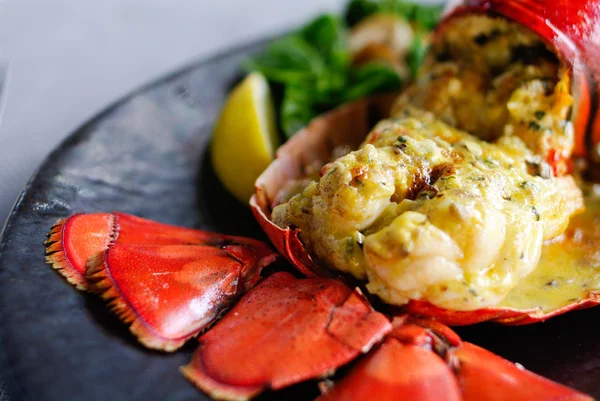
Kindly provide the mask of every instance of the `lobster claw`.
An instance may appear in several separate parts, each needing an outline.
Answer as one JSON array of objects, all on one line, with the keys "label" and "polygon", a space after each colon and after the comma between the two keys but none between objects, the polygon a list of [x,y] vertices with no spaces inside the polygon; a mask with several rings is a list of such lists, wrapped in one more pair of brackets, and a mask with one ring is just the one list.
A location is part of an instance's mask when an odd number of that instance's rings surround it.
[{"label": "lobster claw", "polygon": [[357,365],[349,374],[317,401],[357,401],[367,399],[376,399],[381,401],[403,399],[411,400],[486,401],[554,401],[592,401],[591,397],[541,377],[470,343],[462,342],[454,332],[434,320],[412,318],[406,316],[394,320],[394,330],[388,335],[383,344]]},{"label": "lobster claw", "polygon": [[146,347],[167,351],[174,351],[205,328],[260,279],[260,271],[277,257],[265,244],[251,239],[222,235],[162,224],[120,213],[75,214],[53,226],[47,245],[47,261],[78,289],[86,289],[99,294],[139,340]]},{"label": "lobster claw", "polygon": [[216,325],[199,339],[200,344],[190,364],[182,368],[182,373],[199,388],[215,398],[229,400],[248,400],[268,388],[276,390],[306,380],[332,374],[335,369],[367,351],[392,329],[388,318],[373,309],[358,291],[353,291],[337,280],[327,279],[297,279],[288,273],[280,272],[269,277],[245,295],[233,309]]}]

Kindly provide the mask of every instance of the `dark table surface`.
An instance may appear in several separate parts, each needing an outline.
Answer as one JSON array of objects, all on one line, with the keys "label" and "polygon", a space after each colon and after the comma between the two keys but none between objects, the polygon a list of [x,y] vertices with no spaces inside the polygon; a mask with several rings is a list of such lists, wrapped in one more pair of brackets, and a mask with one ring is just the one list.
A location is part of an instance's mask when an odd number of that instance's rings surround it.
[{"label": "dark table surface", "polygon": [[[338,9],[345,0],[317,0],[287,1],[284,8],[279,0],[256,0],[250,3],[242,0],[226,0],[219,2],[180,0],[175,8],[167,1],[134,0],[126,2],[111,0],[96,3],[73,0],[32,0],[0,1],[0,56],[11,61],[11,71],[5,93],[5,112],[0,125],[0,228],[30,176],[49,152],[80,125],[108,104],[137,87],[194,59],[201,58],[239,43],[268,35],[302,22],[318,11]],[[0,373],[0,401],[8,401],[8,394]]]}]

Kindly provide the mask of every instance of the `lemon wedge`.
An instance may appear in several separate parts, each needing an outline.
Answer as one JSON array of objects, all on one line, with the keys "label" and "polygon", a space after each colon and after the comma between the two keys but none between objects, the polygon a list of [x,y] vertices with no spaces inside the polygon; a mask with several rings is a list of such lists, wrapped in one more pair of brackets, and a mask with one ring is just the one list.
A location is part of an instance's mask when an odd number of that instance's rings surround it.
[{"label": "lemon wedge", "polygon": [[225,187],[240,201],[247,203],[254,192],[254,182],[274,158],[276,150],[279,144],[275,120],[275,112],[269,86],[263,75],[255,72],[249,75],[231,91],[225,103],[214,129],[211,147],[212,165],[217,175]]}]

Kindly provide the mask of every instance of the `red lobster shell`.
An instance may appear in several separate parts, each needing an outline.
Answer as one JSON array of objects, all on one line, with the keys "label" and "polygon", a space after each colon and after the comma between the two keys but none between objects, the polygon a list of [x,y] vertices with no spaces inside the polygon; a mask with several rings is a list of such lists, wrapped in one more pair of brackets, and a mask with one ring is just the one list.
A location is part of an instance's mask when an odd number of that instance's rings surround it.
[{"label": "red lobster shell", "polygon": [[276,257],[265,245],[255,240],[166,225],[126,214],[114,212],[73,215],[59,222],[51,231],[47,245],[47,261],[74,285],[98,293],[146,347],[167,351],[174,351],[217,319],[234,303],[233,309],[200,338],[192,361],[180,370],[194,385],[216,399],[239,401],[248,400],[265,391],[281,389],[303,381],[331,376],[340,367],[365,354],[346,377],[333,386],[321,381],[322,394],[318,401],[347,401],[407,399],[461,401],[491,401],[510,398],[519,401],[593,401],[589,396],[541,377],[461,339],[458,335],[438,321],[402,315],[390,322],[387,316],[375,310],[357,288],[353,290],[337,280],[323,278],[299,279],[286,272],[276,272],[263,279],[259,271]]},{"label": "red lobster shell", "polygon": [[[600,88],[600,2],[593,0],[528,0],[467,0],[462,2],[454,2],[438,29],[437,34],[443,31],[444,22],[467,13],[485,13],[503,16],[523,24],[539,34],[552,45],[560,56],[571,69],[577,100],[573,115],[575,128],[577,155],[585,155],[600,139],[600,116],[598,112],[598,95]],[[250,203],[255,216],[278,250],[290,260],[300,271],[309,276],[329,276],[333,273],[318,266],[307,253],[298,236],[298,230],[291,228],[282,229],[271,222],[270,216],[274,198],[285,182],[303,177],[303,169],[312,162],[328,160],[334,147],[344,145],[356,148],[369,131],[371,121],[387,114],[392,96],[384,96],[364,100],[344,106],[318,118],[280,149],[275,160],[256,182],[256,192]],[[487,321],[494,321],[510,325],[528,324],[544,320],[571,310],[585,308],[600,304],[600,296],[589,292],[588,297],[546,314],[540,309],[517,310],[510,308],[488,308],[466,312],[449,311],[421,301],[412,301],[404,308],[407,312],[427,316],[433,316],[449,325],[464,325]]]}]

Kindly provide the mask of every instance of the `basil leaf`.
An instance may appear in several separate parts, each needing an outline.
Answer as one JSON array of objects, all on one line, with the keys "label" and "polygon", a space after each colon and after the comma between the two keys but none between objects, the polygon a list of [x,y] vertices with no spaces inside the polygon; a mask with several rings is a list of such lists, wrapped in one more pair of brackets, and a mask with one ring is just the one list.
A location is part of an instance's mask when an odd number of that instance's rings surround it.
[{"label": "basil leaf", "polygon": [[409,21],[415,22],[425,29],[432,30],[440,19],[443,9],[443,5],[424,5],[402,0],[351,0],[346,9],[345,16],[346,21],[349,26],[353,26],[365,18],[376,13],[393,13],[403,17]]},{"label": "basil leaf", "polygon": [[419,5],[411,2],[395,0],[383,0],[382,3],[380,12],[388,12],[394,13],[410,21],[414,19],[415,12],[417,7],[423,7]]},{"label": "basil leaf", "polygon": [[390,92],[398,89],[402,86],[402,81],[394,70],[389,66],[381,63],[373,62],[362,66],[353,71],[352,78],[349,88],[345,91],[344,102],[347,102],[368,96],[375,93]]},{"label": "basil leaf", "polygon": [[439,5],[417,5],[414,11],[412,18],[423,28],[429,31],[434,30],[437,24],[440,20],[443,12],[443,6]]},{"label": "basil leaf", "polygon": [[244,62],[244,68],[249,71],[256,71],[260,72],[270,81],[282,83],[296,83],[300,81],[306,81],[313,80],[326,69],[324,61],[318,52],[301,37],[297,35],[293,35],[275,41],[262,53]]},{"label": "basil leaf", "polygon": [[288,85],[285,89],[280,113],[282,114],[280,118],[281,126],[286,137],[289,138],[294,134],[307,125],[310,120],[316,115],[310,90],[300,85]]},{"label": "basil leaf", "polygon": [[[373,63],[357,67],[351,65],[351,57],[347,42],[347,33],[345,23],[337,16],[326,14],[316,18],[290,36],[275,41],[264,51],[243,64],[248,71],[257,71],[265,75],[271,84],[284,89],[278,115],[281,129],[287,137],[291,136],[318,114],[331,109],[343,103],[379,92],[396,90],[400,87],[401,81],[394,70],[385,64]],[[437,22],[441,8],[436,7],[416,5],[408,1],[396,0],[350,0],[346,12],[345,19],[348,27],[372,14],[380,12],[394,13],[427,28]],[[421,64],[427,49],[420,35],[414,42],[407,60],[413,75]]]},{"label": "basil leaf", "polygon": [[376,13],[382,10],[378,0],[351,0],[348,4],[345,13],[345,20],[348,26],[352,27],[353,26],[368,16]]},{"label": "basil leaf", "polygon": [[325,14],[317,18],[303,28],[300,33],[301,37],[319,53],[322,59],[329,69],[344,69],[348,67],[349,63],[349,55],[346,42],[346,36],[345,29],[340,19],[333,15]]},{"label": "basil leaf", "polygon": [[413,78],[417,75],[419,69],[423,63],[428,51],[428,46],[424,44],[424,41],[421,33],[416,30],[415,29],[413,42],[409,53],[407,56],[407,61],[411,74]]}]

